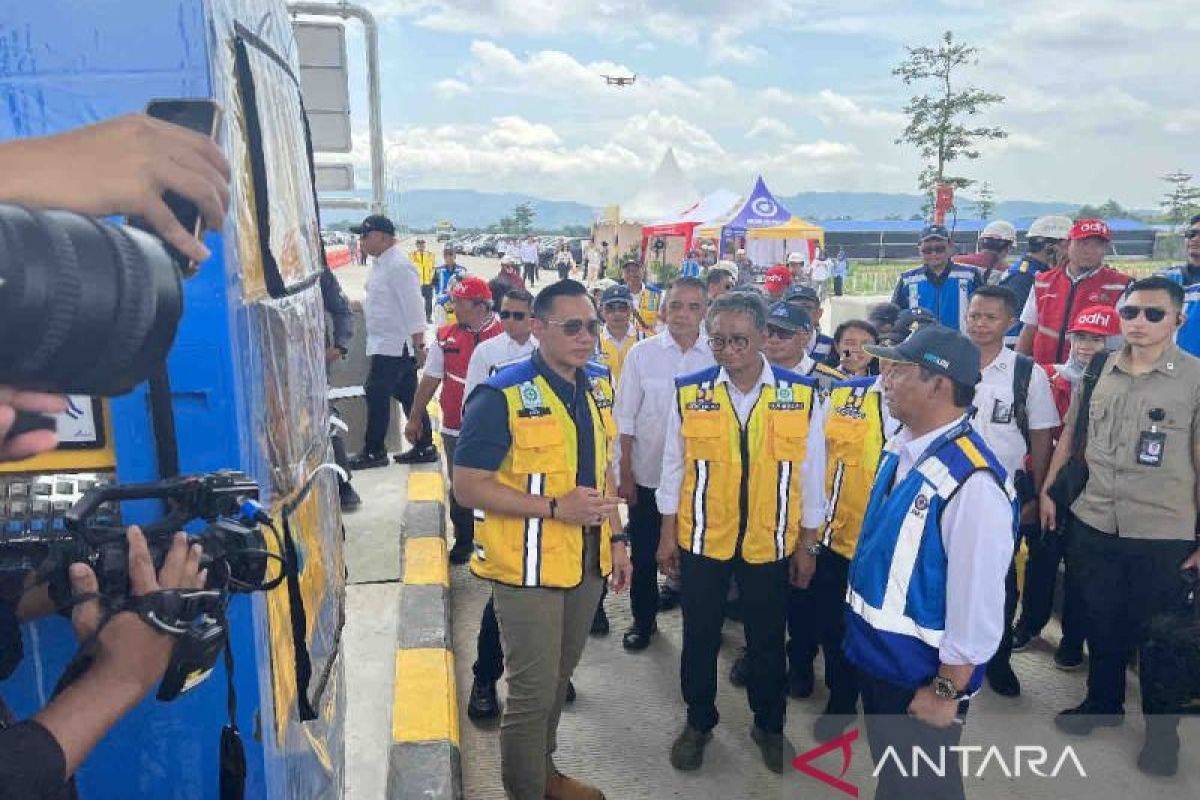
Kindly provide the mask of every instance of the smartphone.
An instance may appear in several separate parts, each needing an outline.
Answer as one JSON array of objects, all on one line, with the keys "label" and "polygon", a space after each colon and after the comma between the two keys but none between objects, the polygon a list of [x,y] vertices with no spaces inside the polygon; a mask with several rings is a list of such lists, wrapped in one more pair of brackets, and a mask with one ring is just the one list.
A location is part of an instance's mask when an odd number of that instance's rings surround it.
[{"label": "smartphone", "polygon": [[[217,135],[221,117],[221,108],[215,101],[207,98],[171,98],[150,100],[145,109],[148,116],[187,128],[215,140]],[[195,203],[169,191],[164,193],[163,200],[182,226],[198,239],[203,235],[203,221]],[[196,273],[198,265],[167,245],[186,277]],[[144,219],[132,218],[129,224],[145,230],[152,230]]]}]

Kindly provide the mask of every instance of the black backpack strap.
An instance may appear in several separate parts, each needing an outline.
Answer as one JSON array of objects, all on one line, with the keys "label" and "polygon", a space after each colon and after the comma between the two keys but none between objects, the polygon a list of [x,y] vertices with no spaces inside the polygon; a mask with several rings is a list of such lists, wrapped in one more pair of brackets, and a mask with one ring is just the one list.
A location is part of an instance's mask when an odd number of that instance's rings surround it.
[{"label": "black backpack strap", "polygon": [[1025,441],[1027,450],[1030,448],[1030,439],[1028,409],[1028,397],[1032,373],[1035,366],[1034,360],[1027,355],[1016,353],[1013,377],[1013,413],[1014,419]]},{"label": "black backpack strap", "polygon": [[1071,459],[1082,459],[1086,445],[1088,412],[1093,391],[1109,355],[1106,351],[1102,351],[1094,355],[1084,373],[1073,433]]}]

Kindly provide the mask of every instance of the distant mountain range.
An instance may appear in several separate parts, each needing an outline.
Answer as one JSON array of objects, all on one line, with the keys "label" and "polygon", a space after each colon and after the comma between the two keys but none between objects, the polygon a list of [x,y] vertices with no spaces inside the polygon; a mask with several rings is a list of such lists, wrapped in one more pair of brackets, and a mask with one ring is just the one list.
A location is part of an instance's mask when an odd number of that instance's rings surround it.
[{"label": "distant mountain range", "polygon": [[[529,202],[535,212],[535,225],[538,229],[555,230],[568,225],[591,225],[600,210],[577,202],[548,200],[521,193],[489,193],[470,190],[421,189],[390,195],[389,209],[399,208],[396,221],[417,230],[429,230],[442,220],[451,221],[457,228],[483,228],[496,223],[520,203]],[[914,194],[858,192],[806,192],[791,196],[779,196],[779,200],[795,215],[813,220],[847,217],[854,219],[879,219],[891,216],[906,219],[921,212],[924,198]],[[1054,213],[1073,213],[1080,204],[1016,200],[996,202],[992,218],[1016,219]],[[324,225],[360,220],[365,212],[345,209],[328,209],[321,212]],[[975,207],[972,198],[962,197],[958,202],[961,217],[975,217]],[[357,191],[352,196],[365,200],[370,196],[367,191]]]}]

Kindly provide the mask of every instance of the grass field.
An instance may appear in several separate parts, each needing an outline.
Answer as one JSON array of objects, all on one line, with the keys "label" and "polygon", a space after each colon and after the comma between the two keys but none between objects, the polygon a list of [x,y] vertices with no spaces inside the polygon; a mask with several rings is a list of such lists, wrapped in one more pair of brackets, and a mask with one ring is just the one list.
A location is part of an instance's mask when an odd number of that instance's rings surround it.
[{"label": "grass field", "polygon": [[[850,262],[850,273],[846,282],[846,294],[854,296],[866,296],[889,295],[893,292],[899,275],[903,272],[919,265],[918,260],[910,261],[891,261],[884,263],[872,261]],[[1144,277],[1171,266],[1171,261],[1138,260],[1114,261],[1109,265],[1137,278]]]}]

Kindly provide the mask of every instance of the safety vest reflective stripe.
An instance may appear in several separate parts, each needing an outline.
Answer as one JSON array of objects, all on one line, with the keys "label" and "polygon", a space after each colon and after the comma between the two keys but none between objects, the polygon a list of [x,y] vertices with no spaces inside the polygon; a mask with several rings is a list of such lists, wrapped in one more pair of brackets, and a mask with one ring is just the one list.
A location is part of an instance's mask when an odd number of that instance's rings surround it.
[{"label": "safety vest reflective stripe", "polygon": [[775,560],[782,560],[786,554],[786,532],[789,521],[788,516],[789,495],[792,473],[792,464],[788,461],[779,461],[778,466],[779,475],[777,485],[776,499],[777,503],[775,537]]},{"label": "safety vest reflective stripe", "polygon": [[707,461],[698,459],[695,463],[696,478],[695,487],[691,500],[693,512],[693,523],[691,552],[698,555],[704,552],[704,541],[707,525],[706,516],[706,500],[709,482],[708,477],[709,466]]},{"label": "safety vest reflective stripe", "polygon": [[831,546],[833,533],[833,525],[841,496],[845,477],[845,463],[837,463],[829,495],[829,502],[825,520],[826,524],[822,533],[822,544],[827,548]]},{"label": "safety vest reflective stripe", "polygon": [[942,631],[925,628],[919,625],[912,619],[887,608],[875,609],[850,587],[847,592],[846,601],[851,611],[862,618],[874,629],[914,637],[931,647],[939,648],[943,637]]},{"label": "safety vest reflective stripe", "polygon": [[[542,554],[542,540],[543,520],[539,517],[531,517],[526,520],[523,569],[525,586],[540,586],[540,578]],[[527,494],[541,496],[545,494],[545,487],[546,477],[544,473],[529,474],[527,486]]]}]

